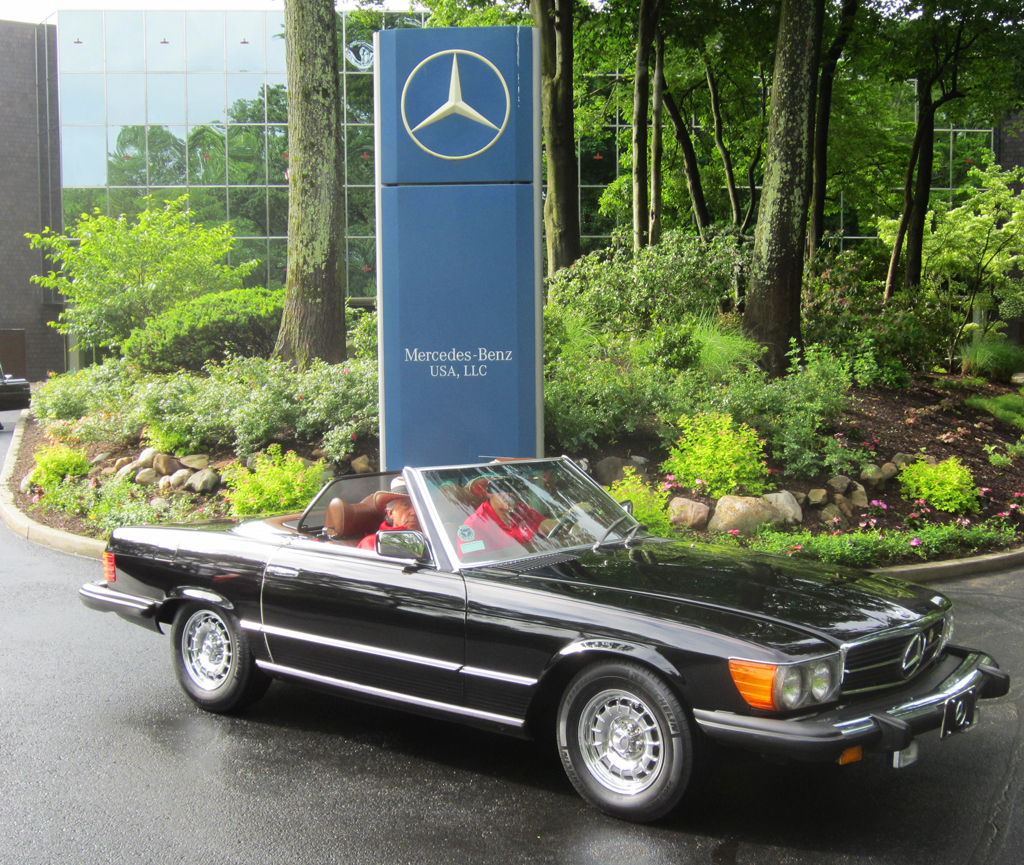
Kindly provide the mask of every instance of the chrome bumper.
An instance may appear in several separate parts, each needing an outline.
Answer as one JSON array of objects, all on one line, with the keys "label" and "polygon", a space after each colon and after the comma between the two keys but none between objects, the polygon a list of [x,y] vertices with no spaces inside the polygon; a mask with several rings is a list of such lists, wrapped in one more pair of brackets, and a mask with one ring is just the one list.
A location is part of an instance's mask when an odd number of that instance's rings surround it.
[{"label": "chrome bumper", "polygon": [[80,599],[86,607],[102,612],[113,612],[132,622],[160,633],[161,629],[156,617],[160,605],[158,601],[121,592],[111,589],[106,582],[98,581],[85,584],[79,590]]}]

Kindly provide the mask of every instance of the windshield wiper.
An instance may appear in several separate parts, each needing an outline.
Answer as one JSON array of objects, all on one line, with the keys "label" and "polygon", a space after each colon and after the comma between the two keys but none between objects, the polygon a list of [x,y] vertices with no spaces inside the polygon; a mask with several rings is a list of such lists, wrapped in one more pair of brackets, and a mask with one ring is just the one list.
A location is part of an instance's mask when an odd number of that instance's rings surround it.
[{"label": "windshield wiper", "polygon": [[592,548],[592,552],[598,552],[600,547],[608,537],[614,529],[618,527],[622,522],[629,518],[629,514],[623,513],[620,517],[615,520],[606,530],[599,540],[596,541]]},{"label": "windshield wiper", "polygon": [[624,543],[627,548],[629,547],[629,543],[633,540],[638,531],[643,530],[648,530],[648,526],[642,523],[637,523],[628,533],[624,539]]}]

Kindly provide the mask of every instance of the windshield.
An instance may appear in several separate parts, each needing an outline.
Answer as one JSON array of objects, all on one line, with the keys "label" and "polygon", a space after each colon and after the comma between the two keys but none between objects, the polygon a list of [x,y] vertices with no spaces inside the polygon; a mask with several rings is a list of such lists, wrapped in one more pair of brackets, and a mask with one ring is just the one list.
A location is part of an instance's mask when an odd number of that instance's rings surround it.
[{"label": "windshield", "polygon": [[476,466],[428,470],[422,473],[439,524],[455,551],[458,561],[464,565],[502,562],[624,539],[636,531],[637,522],[600,487],[565,461],[546,460],[498,463]]}]

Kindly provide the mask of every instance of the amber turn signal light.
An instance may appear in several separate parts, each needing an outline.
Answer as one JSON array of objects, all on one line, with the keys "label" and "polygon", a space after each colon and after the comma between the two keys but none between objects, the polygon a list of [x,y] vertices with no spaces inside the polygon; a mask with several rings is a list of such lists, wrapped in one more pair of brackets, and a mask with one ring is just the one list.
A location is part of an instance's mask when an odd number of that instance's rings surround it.
[{"label": "amber turn signal light", "polygon": [[777,669],[776,665],[730,659],[729,664],[730,672],[738,690],[748,704],[755,708],[775,710],[773,695],[774,683]]},{"label": "amber turn signal light", "polygon": [[845,749],[841,754],[837,761],[840,765],[844,765],[862,760],[862,746],[856,746]]},{"label": "amber turn signal light", "polygon": [[103,569],[104,579],[108,582],[116,582],[116,574],[115,559],[113,554],[109,552],[104,552],[102,557],[103,563]]}]

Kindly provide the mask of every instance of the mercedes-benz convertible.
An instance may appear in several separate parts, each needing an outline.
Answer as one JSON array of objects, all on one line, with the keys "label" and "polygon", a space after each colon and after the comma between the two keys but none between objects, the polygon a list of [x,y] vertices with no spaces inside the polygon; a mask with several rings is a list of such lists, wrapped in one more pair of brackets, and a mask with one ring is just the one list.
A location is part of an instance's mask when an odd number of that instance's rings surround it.
[{"label": "mercedes-benz convertible", "polygon": [[606,813],[637,822],[659,819],[697,787],[713,744],[740,747],[775,759],[851,762],[878,751],[898,767],[914,762],[923,733],[938,741],[975,723],[977,701],[1006,695],[1010,679],[986,653],[955,644],[952,603],[936,590],[864,572],[656,537],[568,458],[508,461],[340,477],[329,482],[302,513],[202,524],[118,529],[104,553],[104,579],[79,590],[85,605],[170,635],[176,678],[191,701],[212,712],[238,712],[260,698],[275,677],[523,737],[552,734],[567,774],[581,795]]}]

